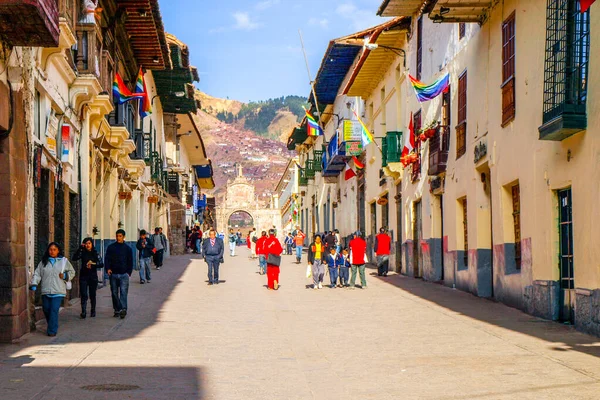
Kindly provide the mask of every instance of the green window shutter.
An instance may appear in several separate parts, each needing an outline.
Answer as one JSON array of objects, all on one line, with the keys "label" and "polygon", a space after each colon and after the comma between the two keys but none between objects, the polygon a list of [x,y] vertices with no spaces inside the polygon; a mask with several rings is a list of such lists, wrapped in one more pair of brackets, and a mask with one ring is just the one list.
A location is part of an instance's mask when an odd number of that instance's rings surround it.
[{"label": "green window shutter", "polygon": [[388,142],[391,137],[389,133],[384,138],[382,142],[382,167],[386,167],[387,165],[388,151]]}]

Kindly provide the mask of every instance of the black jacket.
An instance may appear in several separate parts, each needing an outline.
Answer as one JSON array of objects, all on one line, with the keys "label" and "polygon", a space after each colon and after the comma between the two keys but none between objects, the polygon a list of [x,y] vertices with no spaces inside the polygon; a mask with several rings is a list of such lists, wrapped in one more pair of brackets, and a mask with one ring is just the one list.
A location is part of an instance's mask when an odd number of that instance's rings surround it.
[{"label": "black jacket", "polygon": [[213,247],[210,242],[210,238],[206,238],[202,243],[202,249],[205,260],[207,258],[215,258],[222,259],[224,252],[224,244],[223,240],[219,238],[215,238],[215,244]]},{"label": "black jacket", "polygon": [[[92,279],[98,279],[97,274],[97,270],[103,268],[103,263],[101,258],[96,249],[88,250],[81,247],[80,246],[71,259],[72,261],[76,261],[81,260],[80,266],[79,279],[84,280],[91,278]],[[92,265],[91,268],[87,268],[88,261],[92,261],[96,265]]]},{"label": "black jacket", "polygon": [[[315,248],[316,244],[317,243],[313,242],[309,245],[308,250],[308,263],[313,264],[315,260],[315,252],[312,250]],[[321,247],[321,261],[325,261],[327,253],[325,243],[322,242],[320,243]]]},{"label": "black jacket", "polygon": [[[139,258],[145,258],[152,257],[154,253],[152,250],[155,248],[154,245],[153,241],[148,237],[144,239],[140,238],[137,242],[136,247],[139,251]],[[145,240],[145,247],[141,246]]]},{"label": "black jacket", "polygon": [[108,246],[105,255],[104,262],[105,268],[108,272],[110,270],[114,274],[126,274],[131,275],[133,268],[133,250],[125,243],[120,243],[116,242]]}]

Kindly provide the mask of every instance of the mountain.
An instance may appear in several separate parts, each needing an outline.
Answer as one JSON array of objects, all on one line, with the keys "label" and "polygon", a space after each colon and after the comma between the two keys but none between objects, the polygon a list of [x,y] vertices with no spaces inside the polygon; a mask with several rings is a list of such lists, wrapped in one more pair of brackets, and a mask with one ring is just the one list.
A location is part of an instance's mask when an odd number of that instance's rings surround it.
[{"label": "mountain", "polygon": [[298,123],[304,115],[303,106],[308,106],[307,98],[299,96],[288,96],[260,101],[245,103],[234,100],[216,98],[200,91],[196,91],[196,97],[201,103],[203,111],[221,121],[239,128],[251,131],[263,137],[285,142],[289,133]]}]

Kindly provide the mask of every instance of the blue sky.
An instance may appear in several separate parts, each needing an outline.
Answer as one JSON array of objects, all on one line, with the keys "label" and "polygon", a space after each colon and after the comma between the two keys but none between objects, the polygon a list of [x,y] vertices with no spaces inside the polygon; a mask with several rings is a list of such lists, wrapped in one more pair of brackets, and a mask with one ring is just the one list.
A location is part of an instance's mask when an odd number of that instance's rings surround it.
[{"label": "blue sky", "polygon": [[310,89],[298,33],[298,29],[302,30],[311,72],[314,78],[328,44],[329,40],[358,31],[386,21],[375,15],[381,0],[161,0],[160,4],[165,29],[190,46],[191,62],[199,69],[201,81],[197,87],[213,96],[244,101],[265,99],[287,95],[308,95]]}]

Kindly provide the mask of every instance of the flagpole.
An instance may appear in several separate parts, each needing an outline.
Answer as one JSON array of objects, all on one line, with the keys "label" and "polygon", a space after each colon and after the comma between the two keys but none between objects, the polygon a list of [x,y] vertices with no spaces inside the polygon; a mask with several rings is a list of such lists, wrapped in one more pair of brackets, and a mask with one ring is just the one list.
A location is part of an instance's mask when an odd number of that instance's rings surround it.
[{"label": "flagpole", "polygon": [[307,55],[306,53],[302,34],[300,28],[298,31],[299,33],[301,44],[302,49],[305,61],[308,77],[315,104],[316,109],[319,120],[318,123],[321,128],[323,128],[321,125],[321,115],[320,110],[318,105],[318,101],[316,93],[314,86],[314,82],[312,79],[309,66]]}]

